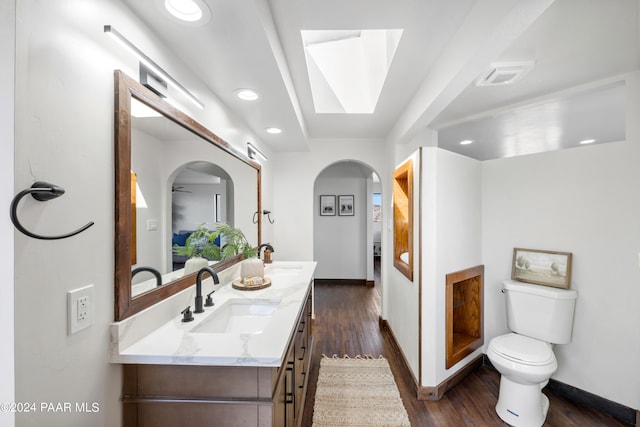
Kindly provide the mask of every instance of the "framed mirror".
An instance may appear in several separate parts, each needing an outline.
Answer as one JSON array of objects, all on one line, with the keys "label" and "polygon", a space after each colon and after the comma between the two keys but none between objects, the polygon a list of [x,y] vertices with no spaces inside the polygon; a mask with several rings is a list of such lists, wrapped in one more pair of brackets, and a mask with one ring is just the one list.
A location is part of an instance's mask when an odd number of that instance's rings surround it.
[{"label": "framed mirror", "polygon": [[[184,260],[174,254],[173,245],[184,245],[186,237],[204,223],[212,232],[218,222],[224,222],[243,231],[249,243],[258,247],[261,237],[261,203],[260,197],[261,171],[260,165],[234,149],[226,142],[187,115],[117,69],[114,74],[115,92],[115,321],[124,319],[194,284],[196,273],[184,274]],[[224,261],[209,260],[209,264],[218,272],[242,260],[241,255]]]}]

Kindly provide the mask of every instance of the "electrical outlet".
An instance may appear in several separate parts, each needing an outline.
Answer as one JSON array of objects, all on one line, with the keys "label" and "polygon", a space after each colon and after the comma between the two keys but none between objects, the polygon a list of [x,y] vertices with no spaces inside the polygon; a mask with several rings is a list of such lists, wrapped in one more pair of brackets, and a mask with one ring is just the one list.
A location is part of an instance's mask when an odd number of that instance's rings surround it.
[{"label": "electrical outlet", "polygon": [[156,231],[158,228],[157,220],[155,219],[150,219],[148,220],[147,221],[147,231]]},{"label": "electrical outlet", "polygon": [[77,322],[81,322],[86,320],[88,316],[88,296],[82,296],[77,299]]},{"label": "electrical outlet", "polygon": [[68,322],[68,335],[72,335],[81,330],[86,328],[94,323],[94,287],[93,284],[67,292]]}]

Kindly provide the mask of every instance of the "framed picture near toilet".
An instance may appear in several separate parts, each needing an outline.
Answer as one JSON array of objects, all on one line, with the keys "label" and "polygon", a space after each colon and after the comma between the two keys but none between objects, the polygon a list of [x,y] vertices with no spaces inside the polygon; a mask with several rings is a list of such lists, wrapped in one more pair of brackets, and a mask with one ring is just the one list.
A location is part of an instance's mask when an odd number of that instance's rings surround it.
[{"label": "framed picture near toilet", "polygon": [[523,282],[541,285],[568,289],[570,287],[571,271],[572,253],[566,252],[539,250],[532,249],[514,248],[513,254],[511,279]]}]

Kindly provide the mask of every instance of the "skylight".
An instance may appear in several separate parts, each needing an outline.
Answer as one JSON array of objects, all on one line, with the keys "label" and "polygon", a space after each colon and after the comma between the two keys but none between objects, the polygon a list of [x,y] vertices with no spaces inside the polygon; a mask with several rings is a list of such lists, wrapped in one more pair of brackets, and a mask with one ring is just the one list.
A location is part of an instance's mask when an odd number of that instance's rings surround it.
[{"label": "skylight", "polygon": [[402,29],[380,29],[376,30],[347,30],[343,31],[327,30],[301,31],[315,111],[319,113],[336,113],[369,114],[374,111],[403,31]]}]

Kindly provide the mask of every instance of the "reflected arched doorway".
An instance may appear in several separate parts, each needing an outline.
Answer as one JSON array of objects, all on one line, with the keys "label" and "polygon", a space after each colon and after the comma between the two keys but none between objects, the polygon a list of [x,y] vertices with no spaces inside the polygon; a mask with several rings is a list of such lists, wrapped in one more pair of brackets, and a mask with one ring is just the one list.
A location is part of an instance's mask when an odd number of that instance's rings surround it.
[{"label": "reflected arched doorway", "polygon": [[[211,231],[215,230],[217,223],[226,223],[234,227],[234,182],[226,171],[216,164],[205,161],[194,161],[182,166],[175,171],[171,185],[171,231],[172,239],[171,246],[183,246],[190,235],[203,223]],[[184,267],[187,257],[170,253],[172,270],[176,270]]]}]

